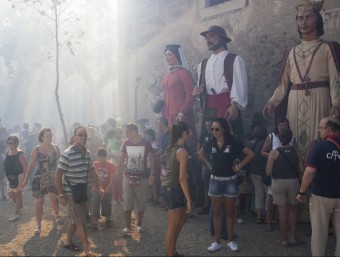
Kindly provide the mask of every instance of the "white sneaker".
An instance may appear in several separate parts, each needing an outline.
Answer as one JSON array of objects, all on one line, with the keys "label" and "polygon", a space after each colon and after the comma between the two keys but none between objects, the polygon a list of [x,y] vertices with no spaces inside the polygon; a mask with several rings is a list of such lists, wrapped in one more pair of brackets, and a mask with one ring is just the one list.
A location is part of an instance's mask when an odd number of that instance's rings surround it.
[{"label": "white sneaker", "polygon": [[213,242],[210,246],[209,248],[208,246],[208,251],[210,252],[214,252],[220,250],[221,248],[221,244],[216,243],[218,242]]},{"label": "white sneaker", "polygon": [[238,218],[237,221],[238,224],[244,224],[245,222],[242,218]]},{"label": "white sneaker", "polygon": [[9,221],[14,221],[18,219],[19,219],[20,215],[18,214],[13,214],[9,219]]},{"label": "white sneaker", "polygon": [[35,230],[34,231],[34,235],[39,236],[41,232],[40,229],[42,228],[40,226],[36,226]]},{"label": "white sneaker", "polygon": [[228,244],[227,242],[227,246],[233,251],[238,251],[239,249],[236,243],[232,241],[231,240]]},{"label": "white sneaker", "polygon": [[126,228],[125,228],[121,231],[125,234],[126,234],[130,232],[130,229]]},{"label": "white sneaker", "polygon": [[142,226],[137,226],[137,232],[143,232],[144,230]]}]

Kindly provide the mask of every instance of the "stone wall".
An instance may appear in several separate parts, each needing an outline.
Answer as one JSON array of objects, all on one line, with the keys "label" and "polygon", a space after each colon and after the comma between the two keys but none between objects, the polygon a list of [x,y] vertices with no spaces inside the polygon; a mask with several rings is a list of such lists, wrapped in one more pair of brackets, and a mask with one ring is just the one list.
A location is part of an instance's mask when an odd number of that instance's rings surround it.
[{"label": "stone wall", "polygon": [[[134,120],[134,113],[133,108],[136,79],[140,78],[138,90],[138,118],[146,118],[150,120],[150,126],[154,125],[153,121],[160,116],[153,113],[151,109],[154,102],[161,97],[161,78],[167,71],[163,53],[165,44],[176,43],[182,45],[195,81],[197,80],[197,66],[202,60],[210,55],[205,44],[205,39],[198,34],[212,25],[219,25],[225,28],[228,34],[233,40],[228,46],[229,50],[242,56],[246,60],[249,77],[249,102],[248,107],[243,113],[246,128],[248,127],[254,113],[261,110],[273,92],[283,51],[299,41],[295,20],[297,0],[284,0],[280,1],[266,0],[230,0],[222,4],[211,7],[205,9],[205,0],[171,0],[129,0],[129,5],[126,9],[122,43],[122,66],[119,79],[122,86],[126,106],[122,114],[123,120],[130,121]],[[340,1],[331,0],[325,1],[324,8],[325,34],[323,39],[340,41]],[[200,117],[200,110],[197,104],[195,114],[198,121]]]}]

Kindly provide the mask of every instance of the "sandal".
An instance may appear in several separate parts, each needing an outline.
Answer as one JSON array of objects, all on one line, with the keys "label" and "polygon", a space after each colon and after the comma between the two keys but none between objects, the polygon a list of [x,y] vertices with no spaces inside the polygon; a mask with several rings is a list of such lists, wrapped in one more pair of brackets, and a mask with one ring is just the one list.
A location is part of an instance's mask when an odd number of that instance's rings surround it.
[{"label": "sandal", "polygon": [[302,240],[298,239],[295,241],[291,241],[287,244],[290,246],[296,246],[303,245],[306,243]]},{"label": "sandal", "polygon": [[263,222],[263,220],[261,219],[256,219],[256,224],[262,224]]},{"label": "sandal", "polygon": [[179,257],[184,257],[184,255],[179,253],[176,251],[175,250],[174,256]]},{"label": "sandal", "polygon": [[274,229],[270,226],[266,226],[268,227],[263,231],[268,232],[272,232],[273,230]]},{"label": "sandal", "polygon": [[288,242],[284,242],[284,241],[277,240],[277,244],[278,242],[282,247],[286,247],[290,246]]},{"label": "sandal", "polygon": [[91,251],[87,254],[85,254],[85,257],[95,257],[99,256],[99,255]]},{"label": "sandal", "polygon": [[63,248],[76,252],[80,251],[80,247],[72,243],[68,243],[70,244],[65,245],[67,244],[63,245]]},{"label": "sandal", "polygon": [[63,224],[62,220],[60,216],[56,216],[55,223],[58,225],[63,225]]}]

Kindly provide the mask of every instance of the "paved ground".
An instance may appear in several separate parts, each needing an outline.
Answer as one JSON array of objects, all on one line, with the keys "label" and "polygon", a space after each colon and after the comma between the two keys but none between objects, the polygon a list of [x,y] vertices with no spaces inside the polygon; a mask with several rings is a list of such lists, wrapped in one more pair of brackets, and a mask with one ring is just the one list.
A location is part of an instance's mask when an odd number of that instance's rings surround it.
[{"label": "paved ground", "polygon": [[[190,256],[306,256],[310,256],[310,237],[308,236],[309,224],[299,224],[299,237],[306,241],[306,245],[285,248],[278,244],[279,234],[279,228],[275,227],[272,233],[264,232],[265,225],[255,225],[255,216],[247,216],[243,217],[246,223],[241,225],[237,224],[235,228],[237,235],[236,241],[240,247],[240,251],[236,253],[230,251],[223,241],[223,249],[210,255],[206,249],[214,239],[209,235],[208,215],[192,217],[184,227],[178,242],[178,252]],[[0,202],[0,256],[75,256],[74,253],[61,247],[62,242],[65,238],[65,226],[58,226],[54,225],[48,201],[45,202],[45,212],[43,216],[42,232],[40,237],[35,237],[33,233],[35,226],[33,214],[33,202],[30,192],[24,192],[24,209],[20,219],[14,222],[9,222],[8,218],[14,209],[14,202]],[[146,211],[143,225],[146,230],[141,234],[136,233],[134,228],[130,236],[124,236],[120,233],[123,227],[122,206],[118,204],[114,210],[114,226],[110,228],[100,227],[98,231],[89,233],[91,245],[94,252],[104,256],[164,256],[164,236],[166,228],[166,212],[157,207],[148,206]],[[328,241],[328,255],[334,255],[334,241],[332,237]],[[67,218],[64,210],[61,211],[66,216],[62,219],[66,223]]]}]

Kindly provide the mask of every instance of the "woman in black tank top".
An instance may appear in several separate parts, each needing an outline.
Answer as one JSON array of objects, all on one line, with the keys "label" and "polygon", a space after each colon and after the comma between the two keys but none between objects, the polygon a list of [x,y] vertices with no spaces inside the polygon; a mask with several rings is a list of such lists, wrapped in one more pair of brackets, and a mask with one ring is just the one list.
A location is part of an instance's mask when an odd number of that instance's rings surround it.
[{"label": "woman in black tank top", "polygon": [[9,136],[7,140],[8,151],[4,161],[4,167],[7,178],[12,181],[10,183],[12,190],[8,195],[16,204],[15,213],[8,219],[13,222],[19,218],[20,211],[23,207],[22,200],[22,183],[24,175],[26,168],[26,160],[24,155],[22,151],[18,149],[19,141],[18,137],[14,136]]},{"label": "woman in black tank top", "polygon": [[[300,240],[296,237],[297,217],[297,205],[298,203],[296,198],[298,194],[300,186],[298,174],[303,171],[303,164],[299,157],[295,148],[289,145],[292,138],[292,130],[286,129],[279,132],[279,137],[281,146],[270,152],[267,163],[266,172],[268,176],[272,175],[272,187],[273,203],[278,205],[279,215],[279,220],[281,235],[280,243],[284,246],[303,244],[304,242]],[[290,236],[290,242],[287,238],[288,225],[289,223]]]}]

